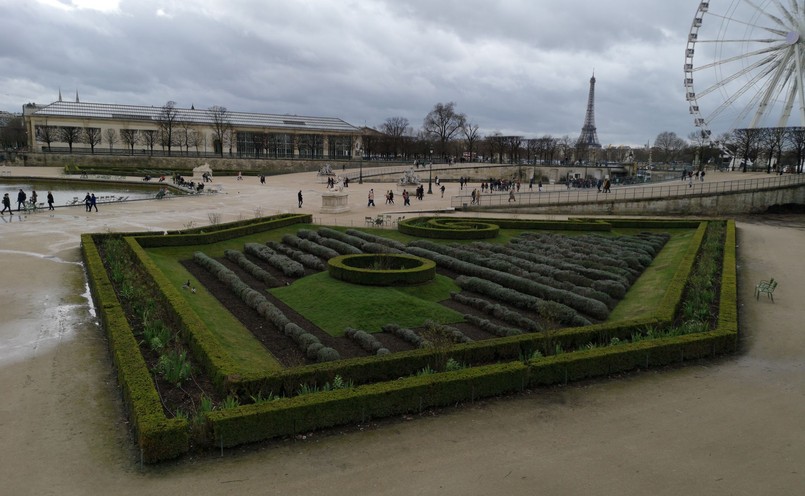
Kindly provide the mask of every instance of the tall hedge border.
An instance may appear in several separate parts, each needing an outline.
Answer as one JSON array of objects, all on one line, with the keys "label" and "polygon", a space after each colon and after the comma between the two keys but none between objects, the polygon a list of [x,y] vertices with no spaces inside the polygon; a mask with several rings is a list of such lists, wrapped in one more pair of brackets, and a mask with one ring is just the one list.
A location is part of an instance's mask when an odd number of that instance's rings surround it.
[{"label": "tall hedge border", "polygon": [[89,283],[99,318],[109,340],[109,345],[124,403],[128,412],[143,462],[152,463],[177,457],[189,450],[189,437],[188,422],[183,419],[170,419],[165,416],[162,404],[147,366],[101,259],[99,251],[92,236],[84,233],[81,238],[82,251]]},{"label": "tall hedge border", "polygon": [[143,248],[171,246],[201,245],[210,244],[250,235],[300,223],[308,224],[312,222],[312,214],[280,214],[269,218],[247,221],[239,221],[210,227],[193,229],[185,231],[175,231],[168,234],[137,236],[138,241]]}]

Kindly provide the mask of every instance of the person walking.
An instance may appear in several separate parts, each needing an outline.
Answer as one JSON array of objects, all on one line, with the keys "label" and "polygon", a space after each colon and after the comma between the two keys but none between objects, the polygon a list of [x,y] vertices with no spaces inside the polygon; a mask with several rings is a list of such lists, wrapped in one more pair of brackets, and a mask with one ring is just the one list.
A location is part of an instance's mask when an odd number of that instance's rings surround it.
[{"label": "person walking", "polygon": [[31,198],[30,201],[32,209],[34,210],[37,208],[38,196],[35,190],[32,190]]},{"label": "person walking", "polygon": [[98,212],[97,203],[97,199],[94,193],[92,193],[90,199],[90,207],[89,211],[91,211],[93,207],[97,213]]},{"label": "person walking", "polygon": [[368,200],[367,207],[371,206],[372,207],[376,206],[375,205],[374,200],[374,192],[371,188],[368,194]]},{"label": "person walking", "polygon": [[51,210],[55,210],[54,205],[53,207],[54,199],[54,198],[51,191],[48,191],[47,197],[48,209]]},{"label": "person walking", "polygon": [[25,202],[27,198],[27,196],[25,192],[21,189],[20,189],[18,193],[17,199],[18,207],[18,212],[25,208]]},{"label": "person walking", "polygon": [[441,185],[440,187],[441,197],[442,198],[444,197],[445,187],[445,185]]},{"label": "person walking", "polygon": [[85,211],[88,212],[91,210],[91,196],[89,192],[88,191],[84,199],[85,207]]},{"label": "person walking", "polygon": [[5,193],[2,200],[3,208],[1,213],[0,211],[0,214],[4,215],[5,211],[8,210],[10,215],[13,215],[13,211],[11,207],[11,203],[10,198],[8,193]]},{"label": "person walking", "polygon": [[303,197],[302,190],[299,190],[297,195],[298,203],[298,208],[302,208],[303,202]]},{"label": "person walking", "polygon": [[510,202],[515,201],[516,203],[515,193],[514,189],[511,189],[509,193],[508,202]]}]

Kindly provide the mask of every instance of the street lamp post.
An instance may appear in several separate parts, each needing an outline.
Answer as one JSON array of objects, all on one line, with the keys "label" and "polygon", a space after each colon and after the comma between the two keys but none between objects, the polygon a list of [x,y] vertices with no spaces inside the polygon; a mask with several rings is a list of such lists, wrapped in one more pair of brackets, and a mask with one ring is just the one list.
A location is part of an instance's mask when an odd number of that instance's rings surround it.
[{"label": "street lamp post", "polygon": [[427,193],[432,195],[432,164],[433,166],[432,160],[433,150],[430,150],[429,171],[429,184]]},{"label": "street lamp post", "polygon": [[362,172],[363,156],[363,152],[362,148],[358,148],[358,153],[360,154],[359,171],[359,184],[362,184]]}]

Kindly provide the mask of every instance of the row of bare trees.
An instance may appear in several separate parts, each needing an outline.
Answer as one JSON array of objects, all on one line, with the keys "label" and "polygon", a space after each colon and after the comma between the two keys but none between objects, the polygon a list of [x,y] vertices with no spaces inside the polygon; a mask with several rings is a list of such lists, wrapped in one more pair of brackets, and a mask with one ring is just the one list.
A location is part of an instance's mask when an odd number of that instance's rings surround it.
[{"label": "row of bare trees", "polygon": [[480,135],[479,125],[469,120],[466,115],[457,111],[455,102],[435,104],[433,108],[424,118],[422,127],[415,131],[406,117],[390,117],[375,130],[365,129],[363,137],[364,151],[368,156],[392,159],[428,158],[434,156],[443,160],[491,161],[501,163],[568,163],[579,161],[623,160],[627,155],[620,147],[607,150],[590,150],[567,135],[559,137],[547,135],[537,138],[527,138],[494,132],[487,136]]},{"label": "row of bare trees", "polygon": [[[103,131],[99,128],[93,127],[63,126],[42,125],[36,127],[36,141],[44,143],[49,151],[53,143],[66,143],[71,154],[75,143],[81,143],[89,145],[91,153],[95,154],[95,148],[105,142],[108,146],[111,154],[115,144],[122,142],[132,155],[138,146],[144,146],[152,154],[157,146],[171,156],[175,147],[189,156],[191,147],[199,154],[200,148],[206,144],[205,129],[190,121],[182,118],[175,102],[169,101],[163,106],[157,119],[157,129],[120,129],[119,133],[111,127]],[[206,111],[209,118],[211,131],[210,136],[216,152],[222,155],[225,147],[233,148],[235,140],[235,131],[231,123],[228,110],[224,107],[214,106]]]},{"label": "row of bare trees", "polygon": [[772,169],[782,171],[783,166],[788,165],[802,173],[805,159],[805,127],[777,127],[773,128],[752,128],[736,129],[712,139],[700,131],[689,133],[687,142],[672,132],[662,132],[656,137],[652,150],[656,154],[653,159],[658,162],[669,162],[680,161],[693,164],[698,157],[698,163],[722,165],[726,161],[728,166],[739,168],[745,172],[750,165],[756,169],[761,168],[771,173]]},{"label": "row of bare trees", "polygon": [[558,137],[547,135],[540,138],[527,139],[520,136],[506,136],[497,131],[488,136],[481,136],[478,124],[470,121],[465,114],[458,112],[454,102],[436,104],[424,119],[422,129],[415,131],[406,117],[390,117],[375,130],[366,129],[363,135],[364,152],[367,156],[392,159],[431,158],[435,157],[445,161],[454,159],[472,161],[483,159],[489,161],[518,163],[524,161],[531,163],[551,163],[555,161],[570,161],[577,152],[575,141],[568,136]]}]

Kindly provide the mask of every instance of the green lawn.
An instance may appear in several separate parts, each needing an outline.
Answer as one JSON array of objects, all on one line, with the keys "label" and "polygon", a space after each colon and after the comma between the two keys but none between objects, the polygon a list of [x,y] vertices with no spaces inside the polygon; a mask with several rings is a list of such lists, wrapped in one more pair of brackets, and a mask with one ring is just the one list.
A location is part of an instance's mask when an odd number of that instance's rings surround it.
[{"label": "green lawn", "polygon": [[672,236],[651,264],[630,288],[625,297],[614,309],[607,320],[611,322],[650,316],[656,309],[665,294],[664,290],[673,278],[682,259],[687,252],[690,243],[696,231],[692,229],[668,231]]},{"label": "green lawn", "polygon": [[241,364],[248,370],[279,370],[283,368],[280,364],[253,335],[250,331],[246,329],[234,315],[221,305],[219,301],[194,279],[171,253],[155,253],[156,250],[146,250],[149,256],[168,279],[179,289],[188,279],[196,288],[196,293],[185,291],[180,292],[190,306],[218,339],[221,348],[232,357],[232,362]]},{"label": "green lawn", "polygon": [[[449,298],[450,291],[461,291],[451,280],[438,275],[432,283],[406,288],[365,287],[334,280],[325,272],[298,280],[290,286],[272,289],[272,293],[322,329],[334,336],[341,336],[347,326],[378,333],[383,324],[394,323],[403,326],[418,327],[426,317],[442,323],[455,323],[463,320],[460,314],[436,303]],[[695,231],[691,229],[667,230],[672,236],[659,255],[630,289],[625,297],[612,312],[608,321],[645,317],[652,314],[663,297],[662,289],[671,281]],[[300,229],[316,229],[320,226],[306,225],[293,225],[276,230],[211,245],[153,248],[146,251],[177,287],[191,277],[177,261],[191,258],[194,252],[200,250],[212,257],[221,257],[226,249],[242,250],[245,243],[251,242],[280,241],[285,234],[294,234]],[[251,336],[240,323],[210,295],[201,289],[190,301],[196,312],[218,335],[233,357],[247,352],[254,346],[244,346]],[[361,228],[361,230],[406,243],[417,238],[391,230]],[[484,242],[505,243],[523,231],[517,230],[501,230],[499,238]],[[619,229],[608,233],[594,233],[603,236],[636,234],[640,229]],[[576,231],[565,231],[560,234],[576,236],[588,233]],[[331,227],[344,232],[348,227]]]},{"label": "green lawn", "polygon": [[271,293],[331,335],[340,337],[348,326],[370,332],[380,332],[382,325],[394,323],[404,327],[420,327],[424,319],[431,319],[444,324],[464,321],[462,315],[436,303],[449,298],[450,291],[461,291],[451,279],[437,275],[434,281],[421,285],[406,287],[378,287],[357,285],[335,280],[326,271],[297,280],[290,286],[272,289]]}]

